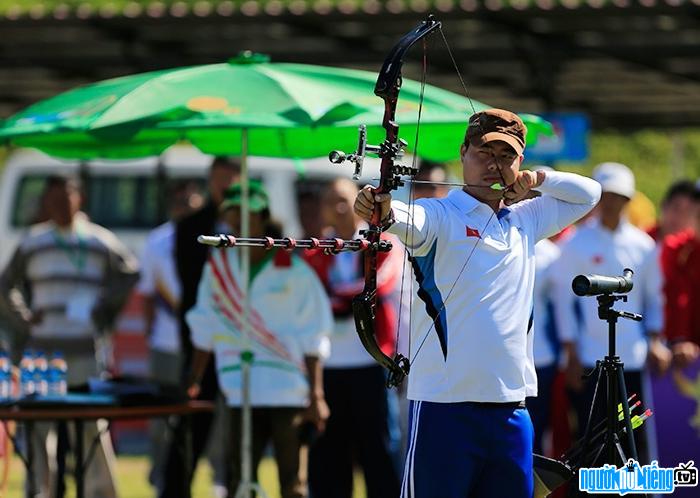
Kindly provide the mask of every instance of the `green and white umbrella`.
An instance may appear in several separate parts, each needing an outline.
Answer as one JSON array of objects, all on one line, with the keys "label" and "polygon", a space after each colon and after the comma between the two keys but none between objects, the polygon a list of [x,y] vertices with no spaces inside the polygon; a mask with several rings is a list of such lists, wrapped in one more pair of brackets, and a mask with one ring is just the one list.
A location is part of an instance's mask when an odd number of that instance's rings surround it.
[{"label": "green and white umbrella", "polygon": [[[324,156],[332,149],[353,150],[357,142],[356,129],[361,124],[367,124],[369,143],[378,143],[385,137],[381,125],[385,105],[373,92],[377,75],[371,72],[311,65],[269,62],[265,56],[246,54],[225,63],[178,68],[132,75],[89,84],[37,103],[6,120],[0,128],[0,141],[18,146],[34,147],[56,157],[81,159],[108,158],[118,159],[158,155],[175,143],[186,141],[210,155],[241,155],[243,146],[242,134],[246,134],[247,154],[253,156],[307,158]],[[431,161],[455,160],[472,107],[467,98],[426,84],[423,101],[419,155]],[[395,118],[401,127],[401,136],[409,142],[408,152],[412,152],[422,88],[419,82],[404,80]],[[533,143],[541,133],[550,131],[549,124],[536,116],[521,115],[529,129],[528,140]],[[473,101],[476,111],[489,106]]]}]

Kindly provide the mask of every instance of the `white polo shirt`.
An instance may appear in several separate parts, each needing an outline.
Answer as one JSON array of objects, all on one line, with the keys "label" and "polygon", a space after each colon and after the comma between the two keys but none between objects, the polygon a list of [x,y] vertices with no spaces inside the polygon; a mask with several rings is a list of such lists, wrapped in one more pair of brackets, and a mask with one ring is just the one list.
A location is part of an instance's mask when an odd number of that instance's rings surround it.
[{"label": "white polo shirt", "polygon": [[242,284],[239,251],[222,249],[211,251],[198,288],[197,304],[185,315],[192,332],[192,342],[197,349],[214,352],[219,383],[229,406],[241,406],[241,352],[244,347],[255,353],[251,374],[251,404],[258,407],[304,407],[308,405],[309,387],[304,360],[305,356],[329,357],[329,336],[333,327],[331,307],[323,285],[308,264],[295,254],[283,253],[263,264],[250,283],[250,334],[242,335],[244,293]]},{"label": "white polo shirt", "polygon": [[[588,212],[600,199],[600,185],[593,180],[570,173],[547,172],[545,181],[539,189],[544,195],[503,209],[495,216],[490,207],[461,190],[453,190],[445,199],[419,199],[412,208],[398,201],[392,202],[396,222],[389,230],[404,241],[413,258],[414,271],[420,286],[412,307],[411,358],[408,393],[410,399],[437,402],[508,402],[521,401],[537,392],[532,350],[528,350],[528,333],[531,329],[535,260],[534,245],[538,240],[553,235]],[[425,337],[425,341],[417,355],[416,350]],[[469,257],[466,268],[459,274]]]},{"label": "white polo shirt", "polygon": [[557,245],[548,239],[542,239],[535,246],[536,270],[534,293],[534,334],[529,334],[528,339],[533,335],[532,339],[534,342],[533,347],[534,363],[537,368],[550,366],[555,362],[556,352],[547,328],[555,319],[551,311],[552,305],[557,298],[554,292],[554,264],[560,256],[561,251]]},{"label": "white polo shirt", "polygon": [[141,269],[140,280],[137,287],[138,291],[148,296],[155,298],[155,311],[149,343],[152,349],[168,353],[180,353],[180,343],[179,326],[177,313],[181,294],[181,289],[174,258],[175,222],[169,221],[152,230],[147,237],[141,260]]},{"label": "white polo shirt", "polygon": [[[616,302],[614,309],[643,314],[644,320],[640,322],[620,318],[617,323],[616,349],[627,370],[638,370],[644,367],[647,354],[646,331],[660,332],[663,327],[663,303],[662,280],[656,245],[652,238],[626,221],[621,222],[615,231],[607,230],[596,218],[578,227],[574,234],[561,248],[561,257],[555,266],[556,291],[555,312],[558,332],[562,341],[577,342],[579,358],[585,366],[594,366],[597,360],[602,360],[608,351],[608,322],[598,319],[598,303],[595,297],[576,297],[572,291],[571,284],[574,277],[580,274],[621,275],[625,267],[634,270],[633,289],[627,294],[628,302]],[[575,314],[575,302],[581,309],[581,320]]]}]

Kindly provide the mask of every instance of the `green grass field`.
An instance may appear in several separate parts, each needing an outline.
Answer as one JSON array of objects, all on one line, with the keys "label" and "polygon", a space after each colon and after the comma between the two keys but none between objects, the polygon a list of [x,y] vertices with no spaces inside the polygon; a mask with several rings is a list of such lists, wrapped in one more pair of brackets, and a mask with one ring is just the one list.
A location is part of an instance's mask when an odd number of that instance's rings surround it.
[{"label": "green grass field", "polygon": [[[156,495],[147,478],[150,467],[148,458],[143,456],[120,456],[117,460],[116,474],[119,498],[152,498]],[[259,475],[260,482],[269,498],[280,498],[276,466],[273,458],[267,458],[261,463]],[[9,482],[6,495],[0,495],[0,498],[23,498],[23,491],[25,471],[21,461],[16,456],[11,462]],[[200,464],[195,475],[192,498],[212,498],[212,473],[208,464]],[[365,498],[364,483],[360,473],[356,472],[355,477],[355,490],[353,498]],[[65,498],[71,498],[75,496],[73,479],[67,478],[68,491]]]}]

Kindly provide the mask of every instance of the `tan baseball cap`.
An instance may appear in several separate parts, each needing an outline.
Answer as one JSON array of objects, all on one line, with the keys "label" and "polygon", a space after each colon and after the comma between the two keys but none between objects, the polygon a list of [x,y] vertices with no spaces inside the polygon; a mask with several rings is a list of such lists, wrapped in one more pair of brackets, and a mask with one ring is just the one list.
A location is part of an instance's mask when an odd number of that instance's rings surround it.
[{"label": "tan baseball cap", "polygon": [[522,155],[525,148],[527,129],[524,123],[516,114],[506,110],[493,108],[473,114],[470,118],[465,139],[475,146],[480,146],[488,142],[498,140],[506,142],[515,150],[518,155]]}]

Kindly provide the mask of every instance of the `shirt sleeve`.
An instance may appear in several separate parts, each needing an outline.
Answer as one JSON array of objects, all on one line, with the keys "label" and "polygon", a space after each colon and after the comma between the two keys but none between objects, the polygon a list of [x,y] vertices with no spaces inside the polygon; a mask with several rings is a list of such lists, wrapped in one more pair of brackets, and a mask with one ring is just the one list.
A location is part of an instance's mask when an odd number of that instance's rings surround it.
[{"label": "shirt sleeve", "polygon": [[575,309],[575,296],[570,285],[573,277],[579,273],[578,259],[572,248],[572,243],[575,243],[575,236],[562,247],[560,256],[552,265],[550,270],[552,295],[556,297],[553,301],[554,321],[560,342],[576,342],[579,335],[579,326]]},{"label": "shirt sleeve", "polygon": [[220,327],[219,318],[212,312],[212,295],[213,289],[212,270],[208,261],[204,268],[202,277],[198,286],[196,304],[185,315],[185,319],[191,331],[191,340],[194,347],[204,351],[214,351],[214,331]]},{"label": "shirt sleeve", "polygon": [[538,198],[514,204],[511,209],[525,219],[531,220],[534,224],[534,235],[536,241],[554,235],[589,212],[599,201],[601,194],[601,185],[592,179],[571,173],[552,171],[547,171],[543,184],[536,189],[544,195]]},{"label": "shirt sleeve", "polygon": [[16,324],[24,332],[28,331],[31,314],[29,304],[20,290],[26,285],[27,275],[27,258],[20,244],[16,250],[8,264],[0,276],[0,308],[4,308],[12,322]]},{"label": "shirt sleeve", "polygon": [[556,245],[552,248],[552,252],[549,256],[551,259],[542,273],[542,288],[546,299],[553,300],[555,295],[553,287],[555,282],[556,270],[561,253],[561,249]]},{"label": "shirt sleeve", "polygon": [[437,226],[441,208],[435,199],[420,199],[410,205],[394,199],[391,204],[394,218],[394,222],[388,231],[397,236],[411,254],[416,255],[423,255],[422,251],[428,251],[437,235]]},{"label": "shirt sleeve", "polygon": [[139,277],[139,267],[138,260],[114,234],[99,227],[97,234],[108,250],[108,262],[104,278],[105,284],[92,312],[95,323],[99,330],[110,327],[127,300],[131,291],[138,281]]},{"label": "shirt sleeve", "polygon": [[152,245],[149,237],[146,241],[142,254],[140,264],[141,264],[139,281],[136,289],[141,293],[149,296],[154,294],[156,290],[154,263]]},{"label": "shirt sleeve", "polygon": [[330,355],[330,336],[333,326],[333,318],[330,301],[323,286],[314,271],[304,262],[299,260],[298,264],[303,268],[300,280],[295,282],[295,286],[303,286],[303,291],[297,293],[300,299],[296,317],[297,326],[300,336],[301,347],[305,356],[312,356],[324,359]]}]

